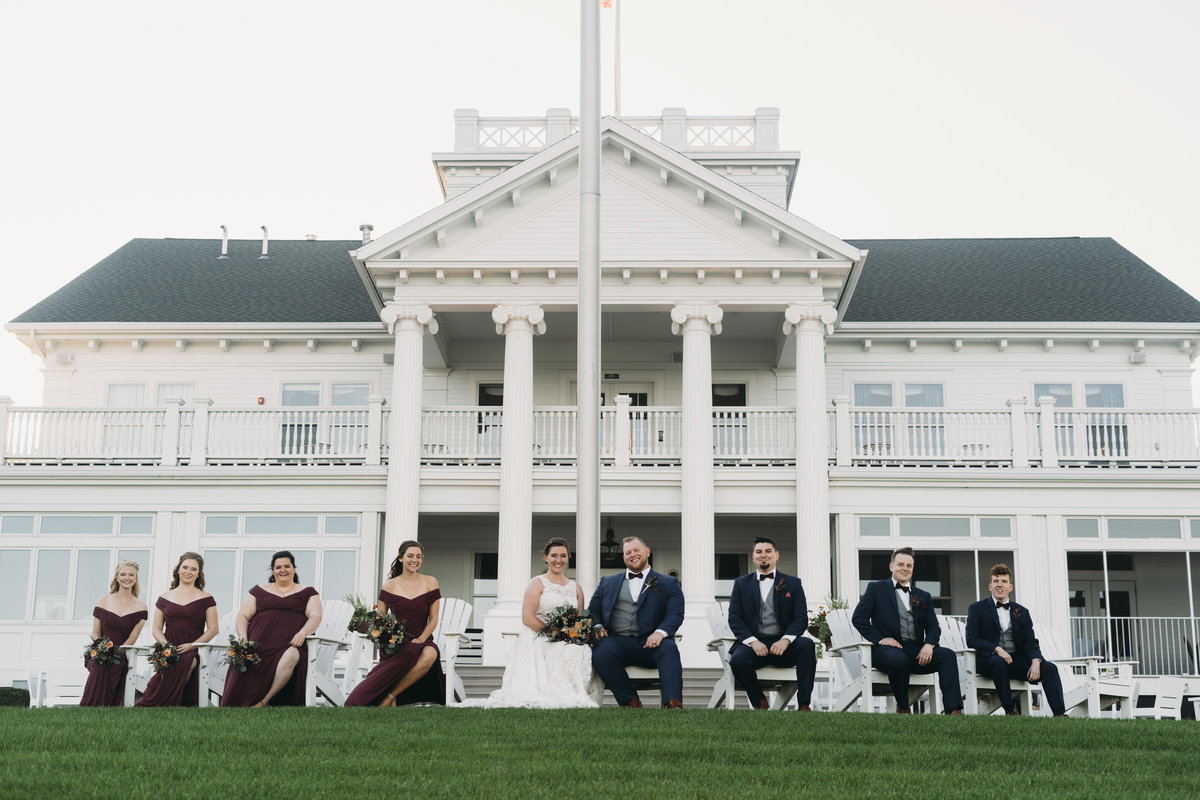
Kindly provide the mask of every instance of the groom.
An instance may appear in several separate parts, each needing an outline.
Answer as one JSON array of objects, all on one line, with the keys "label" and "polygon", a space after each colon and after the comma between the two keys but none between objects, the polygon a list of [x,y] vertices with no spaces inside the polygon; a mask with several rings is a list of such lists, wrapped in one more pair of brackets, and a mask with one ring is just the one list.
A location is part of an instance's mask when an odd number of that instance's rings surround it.
[{"label": "groom", "polygon": [[593,666],[620,706],[640,708],[642,704],[626,670],[627,666],[658,667],[663,705],[668,708],[682,708],[682,668],[678,647],[672,638],[684,619],[684,599],[678,580],[648,568],[650,548],[637,536],[623,539],[623,555],[627,570],[601,580],[589,604],[592,619],[596,621],[600,638],[592,653]]}]

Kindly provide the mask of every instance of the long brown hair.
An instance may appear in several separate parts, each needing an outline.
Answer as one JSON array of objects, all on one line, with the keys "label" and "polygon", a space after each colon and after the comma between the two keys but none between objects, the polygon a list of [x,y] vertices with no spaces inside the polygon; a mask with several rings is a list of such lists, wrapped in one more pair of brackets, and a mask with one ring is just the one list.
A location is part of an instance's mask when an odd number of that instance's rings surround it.
[{"label": "long brown hair", "polygon": [[205,585],[204,570],[203,572],[204,560],[202,556],[195,552],[188,551],[183,553],[180,557],[172,572],[173,577],[172,582],[169,588],[173,589],[178,587],[180,583],[179,574],[179,568],[184,560],[192,559],[197,562],[199,570],[194,586],[198,589],[203,589]]},{"label": "long brown hair", "polygon": [[402,560],[407,550],[413,547],[419,548],[423,551],[423,547],[417,540],[405,540],[400,544],[397,557],[394,560],[391,565],[388,577],[394,578],[400,575],[403,570],[403,564]]}]

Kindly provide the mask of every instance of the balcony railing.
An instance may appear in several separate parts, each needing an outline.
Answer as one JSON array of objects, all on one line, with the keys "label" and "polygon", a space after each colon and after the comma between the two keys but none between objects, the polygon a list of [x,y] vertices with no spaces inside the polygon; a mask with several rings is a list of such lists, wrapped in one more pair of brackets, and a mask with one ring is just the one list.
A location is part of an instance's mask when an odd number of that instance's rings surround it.
[{"label": "balcony railing", "polygon": [[1147,675],[1197,675],[1197,636],[1200,631],[1200,619],[1188,617],[1109,617],[1071,617],[1072,656],[1099,656],[1108,661],[1133,661],[1135,673]]},{"label": "balcony railing", "polygon": [[[217,408],[207,401],[135,409],[19,408],[0,400],[0,464],[129,465],[281,464],[378,465],[387,461],[391,414],[379,397],[365,407]],[[833,466],[862,468],[930,466],[1011,468],[1200,466],[1200,410],[1057,410],[1047,401],[1031,409],[1022,401],[1000,410],[851,407],[847,398],[836,398],[824,421],[824,455]],[[713,408],[711,429],[713,458],[716,466],[795,465],[798,444],[797,419],[794,409],[757,407]],[[600,410],[601,456],[605,464],[621,467],[680,463],[684,415],[680,407],[636,407],[625,403]],[[420,420],[420,459],[427,464],[485,465],[499,463],[504,424],[500,406],[424,408]],[[535,408],[530,458],[539,465],[570,465],[577,459],[578,413],[572,405]]]}]

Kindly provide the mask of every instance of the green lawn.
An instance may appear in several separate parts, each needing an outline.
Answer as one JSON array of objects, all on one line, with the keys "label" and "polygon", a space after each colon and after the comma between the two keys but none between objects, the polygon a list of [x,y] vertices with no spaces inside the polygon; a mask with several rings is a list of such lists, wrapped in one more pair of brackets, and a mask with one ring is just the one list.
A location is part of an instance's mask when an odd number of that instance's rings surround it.
[{"label": "green lawn", "polygon": [[567,711],[432,709],[141,710],[0,708],[0,798],[164,798],[441,797],[668,797],[817,796],[868,798],[897,797],[1195,797],[1200,795],[1200,723],[1179,721],[988,718],[614,709]]}]

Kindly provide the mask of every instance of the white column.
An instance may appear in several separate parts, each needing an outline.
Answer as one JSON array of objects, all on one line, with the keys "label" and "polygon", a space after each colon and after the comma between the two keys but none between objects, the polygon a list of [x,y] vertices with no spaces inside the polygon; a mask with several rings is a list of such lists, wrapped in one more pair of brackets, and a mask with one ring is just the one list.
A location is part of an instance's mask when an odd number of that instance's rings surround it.
[{"label": "white column", "polygon": [[714,602],[715,562],[712,390],[711,336],[721,332],[722,309],[716,304],[678,305],[671,310],[672,333],[683,338],[682,390],[681,515],[681,579],[685,600],[685,627],[681,646],[687,654],[700,653],[701,641],[707,628],[706,609]]},{"label": "white column", "polygon": [[402,540],[417,539],[419,507],[423,373],[423,337],[426,331],[436,333],[438,328],[432,309],[427,305],[389,301],[380,315],[395,338],[392,378],[392,408],[389,421],[386,515],[382,559],[384,565],[391,564]]},{"label": "white column", "polygon": [[820,604],[831,589],[830,571],[831,567],[825,388],[824,338],[827,329],[836,319],[836,311],[830,303],[791,304],[786,310],[783,331],[786,336],[796,332],[796,395],[797,453],[796,457],[797,499],[797,547],[798,569],[810,607]]},{"label": "white column", "polygon": [[523,592],[529,580],[532,548],[533,352],[532,346],[533,336],[545,332],[544,313],[538,305],[514,306],[497,306],[492,313],[497,333],[505,336],[504,378],[499,500],[497,601],[486,617],[484,625],[484,664],[503,665],[506,661],[502,633],[519,631]]}]

